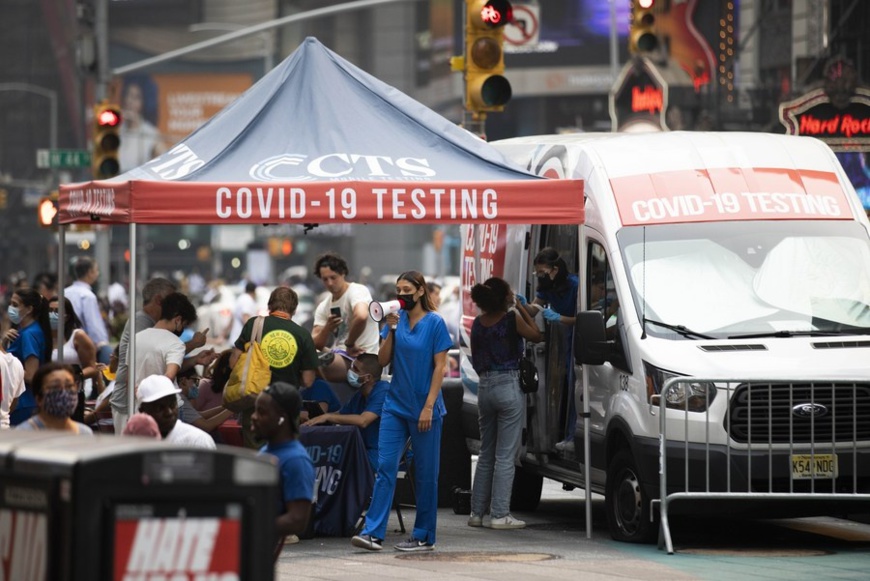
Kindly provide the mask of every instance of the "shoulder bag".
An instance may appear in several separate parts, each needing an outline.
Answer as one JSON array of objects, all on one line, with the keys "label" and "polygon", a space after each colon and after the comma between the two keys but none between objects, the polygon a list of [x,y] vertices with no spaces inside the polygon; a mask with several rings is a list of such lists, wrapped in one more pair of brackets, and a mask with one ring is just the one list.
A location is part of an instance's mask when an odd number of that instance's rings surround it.
[{"label": "shoulder bag", "polygon": [[[538,378],[538,372],[533,361],[525,357],[521,348],[516,355],[519,360],[519,383],[522,391],[527,394],[532,394],[537,392],[539,383]],[[509,326],[512,332],[513,338],[513,344],[516,345],[518,339],[522,339],[517,330],[516,321],[516,312],[509,312]]]},{"label": "shoulder bag", "polygon": [[270,384],[272,372],[268,361],[260,348],[265,317],[258,316],[253,325],[251,338],[246,350],[236,363],[231,372],[223,393],[223,406],[231,411],[237,412],[252,408],[256,397]]}]

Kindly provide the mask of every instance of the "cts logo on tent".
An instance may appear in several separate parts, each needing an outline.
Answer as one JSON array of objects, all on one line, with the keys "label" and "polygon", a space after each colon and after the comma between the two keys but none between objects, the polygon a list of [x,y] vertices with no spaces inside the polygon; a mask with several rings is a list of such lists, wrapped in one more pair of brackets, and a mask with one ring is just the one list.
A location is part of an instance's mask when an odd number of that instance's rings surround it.
[{"label": "cts logo on tent", "polygon": [[300,181],[309,181],[314,179],[314,176],[299,175],[297,169],[308,156],[296,154],[285,154],[283,155],[275,156],[259,162],[252,167],[249,174],[253,179],[260,181],[279,181],[283,180]]},{"label": "cts logo on tent", "polygon": [[284,154],[267,158],[253,165],[249,173],[253,179],[260,181],[308,181],[320,179],[370,179],[374,180],[413,179],[425,180],[435,176],[436,172],[429,167],[429,161],[424,158],[403,157],[394,159],[388,156],[339,153],[331,153],[308,160],[308,156],[300,154]]}]

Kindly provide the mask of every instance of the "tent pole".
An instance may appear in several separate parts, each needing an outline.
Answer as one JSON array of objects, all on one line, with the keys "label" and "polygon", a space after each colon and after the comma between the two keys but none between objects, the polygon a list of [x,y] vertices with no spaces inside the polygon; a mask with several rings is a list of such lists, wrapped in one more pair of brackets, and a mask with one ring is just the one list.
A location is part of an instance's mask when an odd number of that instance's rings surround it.
[{"label": "tent pole", "polygon": [[135,361],[136,314],[137,262],[136,224],[132,222],[129,226],[130,252],[128,302],[128,317],[129,329],[127,355],[127,379],[128,419],[135,413],[135,388],[136,384],[135,365],[131,363]]},{"label": "tent pole", "polygon": [[65,278],[66,269],[65,246],[65,225],[58,223],[58,271],[57,284],[58,306],[58,325],[56,330],[57,348],[57,362],[64,363],[63,357],[64,333],[65,325],[59,322],[65,320]]}]

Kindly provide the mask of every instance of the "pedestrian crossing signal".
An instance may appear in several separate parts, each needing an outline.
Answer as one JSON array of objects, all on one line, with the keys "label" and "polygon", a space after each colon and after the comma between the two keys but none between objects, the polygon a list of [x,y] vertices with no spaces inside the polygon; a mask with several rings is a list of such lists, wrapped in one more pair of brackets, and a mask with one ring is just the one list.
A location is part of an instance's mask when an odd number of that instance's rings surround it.
[{"label": "pedestrian crossing signal", "polygon": [[55,228],[57,225],[58,203],[58,197],[57,192],[53,192],[51,195],[41,197],[37,206],[39,225],[46,228]]}]

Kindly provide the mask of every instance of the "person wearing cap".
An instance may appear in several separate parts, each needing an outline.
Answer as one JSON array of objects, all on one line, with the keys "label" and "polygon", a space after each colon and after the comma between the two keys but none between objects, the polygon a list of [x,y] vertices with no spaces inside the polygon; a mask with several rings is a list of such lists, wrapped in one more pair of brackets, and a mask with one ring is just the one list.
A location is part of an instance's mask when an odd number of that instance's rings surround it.
[{"label": "person wearing cap", "polygon": [[280,537],[279,550],[285,536],[299,535],[305,531],[311,514],[314,493],[315,473],[314,466],[306,450],[299,440],[299,416],[303,401],[296,387],[284,382],[276,382],[267,387],[257,398],[251,420],[252,430],[267,443],[259,451],[274,456],[278,462],[282,500],[275,523],[276,534]]},{"label": "person wearing cap", "polygon": [[215,442],[209,434],[192,425],[181,422],[178,418],[178,400],[177,395],[182,391],[165,375],[154,374],[144,378],[140,383],[137,392],[137,397],[140,404],[139,411],[147,414],[154,418],[164,441],[177,445],[209,449],[216,449]]},{"label": "person wearing cap", "polygon": [[161,440],[162,438],[159,427],[153,417],[145,413],[139,412],[130,417],[121,435],[140,436]]}]

